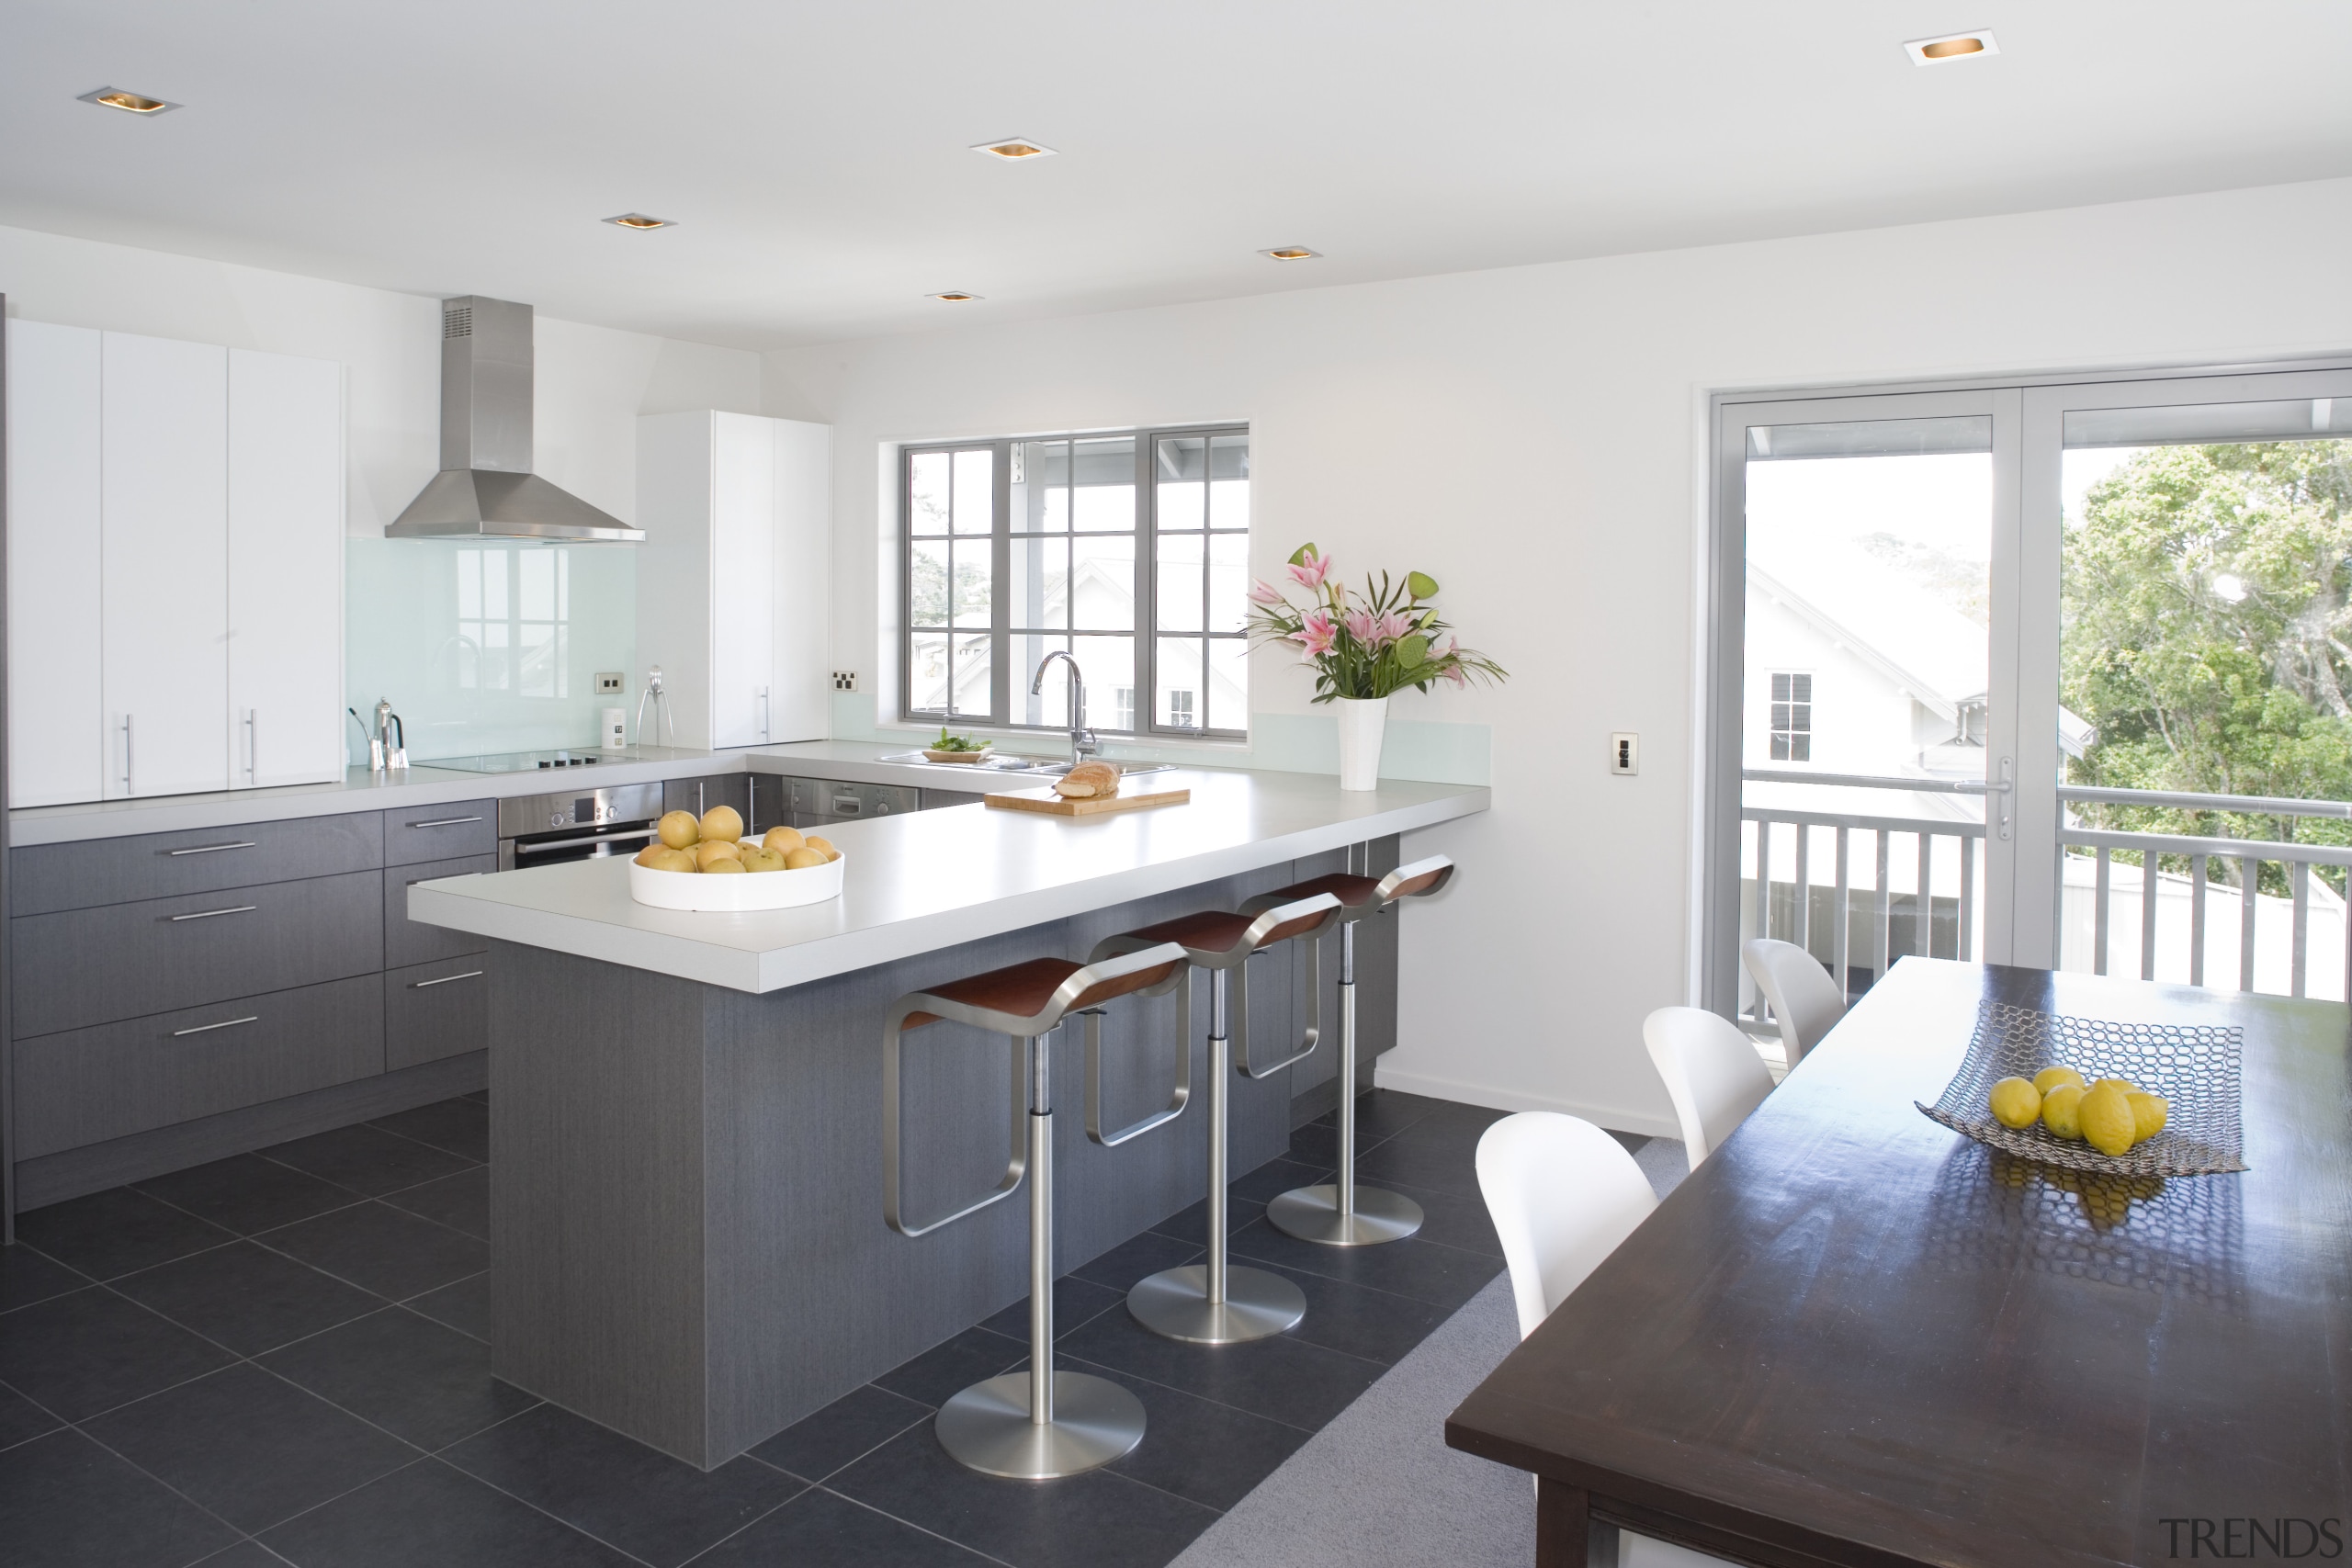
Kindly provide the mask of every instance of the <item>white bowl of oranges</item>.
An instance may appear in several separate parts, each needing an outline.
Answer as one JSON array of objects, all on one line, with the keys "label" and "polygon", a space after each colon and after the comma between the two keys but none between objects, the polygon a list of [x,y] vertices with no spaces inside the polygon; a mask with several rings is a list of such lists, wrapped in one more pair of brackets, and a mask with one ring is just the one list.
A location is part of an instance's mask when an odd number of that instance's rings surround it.
[{"label": "white bowl of oranges", "polygon": [[775,909],[820,902],[838,896],[842,886],[844,858],[827,840],[786,827],[771,828],[761,840],[745,839],[741,816],[731,807],[721,805],[697,818],[686,811],[669,812],[657,823],[656,840],[633,858],[628,869],[631,895],[638,903],[688,911],[737,912]]}]

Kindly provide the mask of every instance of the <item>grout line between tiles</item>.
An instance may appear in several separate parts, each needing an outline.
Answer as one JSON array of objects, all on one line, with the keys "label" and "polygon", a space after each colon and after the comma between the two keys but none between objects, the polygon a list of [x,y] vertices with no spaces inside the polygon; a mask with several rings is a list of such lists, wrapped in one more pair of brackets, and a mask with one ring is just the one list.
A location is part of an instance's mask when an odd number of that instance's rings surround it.
[{"label": "grout line between tiles", "polygon": [[510,1499],[551,1520],[563,1529],[604,1546],[633,1563],[642,1564],[644,1568],[657,1568],[646,1560],[578,1524],[563,1518],[534,1502],[444,1459],[439,1450],[428,1455],[425,1462],[438,1463],[460,1478]]},{"label": "grout line between tiles", "polygon": [[1004,1559],[999,1558],[967,1543],[944,1535],[830,1487],[815,1488],[810,1490],[823,1490],[831,1496],[898,1523],[929,1537],[944,1541],[986,1562],[1000,1564],[1001,1568],[1016,1568]]}]

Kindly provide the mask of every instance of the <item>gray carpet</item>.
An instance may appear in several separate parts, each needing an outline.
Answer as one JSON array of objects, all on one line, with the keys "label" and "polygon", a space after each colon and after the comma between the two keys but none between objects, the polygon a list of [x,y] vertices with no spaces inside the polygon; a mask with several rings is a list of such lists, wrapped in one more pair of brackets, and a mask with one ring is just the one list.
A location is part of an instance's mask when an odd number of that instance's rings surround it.
[{"label": "gray carpet", "polygon": [[[1534,1558],[1533,1497],[1527,1475],[1445,1447],[1442,1421],[1520,1341],[1508,1274],[1498,1277],[1189,1547],[1170,1568],[1523,1568]],[[1681,1143],[1652,1138],[1634,1148],[1636,1159],[1663,1198],[1687,1173]],[[1658,1543],[1628,1538],[1621,1562],[1628,1568],[1666,1568],[1713,1561]]]}]

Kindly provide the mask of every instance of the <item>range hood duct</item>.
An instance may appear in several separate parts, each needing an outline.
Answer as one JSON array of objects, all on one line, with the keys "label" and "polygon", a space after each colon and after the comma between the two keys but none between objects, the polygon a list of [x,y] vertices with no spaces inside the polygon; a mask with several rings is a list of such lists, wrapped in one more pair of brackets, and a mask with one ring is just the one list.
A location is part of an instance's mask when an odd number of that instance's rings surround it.
[{"label": "range hood duct", "polygon": [[394,538],[507,538],[552,542],[639,543],[644,534],[533,474],[534,311],[530,306],[480,297],[462,297],[443,301],[441,429],[441,470],[385,532]]}]

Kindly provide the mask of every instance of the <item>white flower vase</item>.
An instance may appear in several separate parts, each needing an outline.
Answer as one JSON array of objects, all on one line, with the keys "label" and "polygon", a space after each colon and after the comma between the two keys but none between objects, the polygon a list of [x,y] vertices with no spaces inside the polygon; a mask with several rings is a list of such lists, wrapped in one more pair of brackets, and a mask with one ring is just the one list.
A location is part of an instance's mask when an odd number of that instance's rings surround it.
[{"label": "white flower vase", "polygon": [[1386,697],[1373,699],[1335,699],[1340,734],[1340,788],[1351,791],[1369,791],[1376,789],[1388,701]]}]

